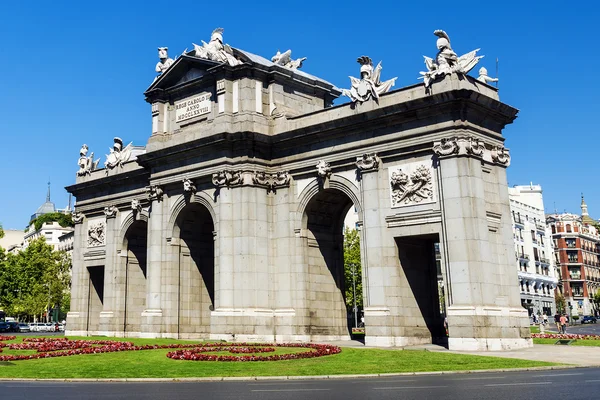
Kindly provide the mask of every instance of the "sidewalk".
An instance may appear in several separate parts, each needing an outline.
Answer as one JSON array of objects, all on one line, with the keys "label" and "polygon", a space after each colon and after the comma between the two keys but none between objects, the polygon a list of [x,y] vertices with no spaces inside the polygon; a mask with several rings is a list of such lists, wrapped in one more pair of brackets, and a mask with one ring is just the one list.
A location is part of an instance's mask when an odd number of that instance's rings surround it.
[{"label": "sidewalk", "polygon": [[[600,366],[600,347],[565,345],[545,345],[535,344],[533,348],[522,349],[509,351],[472,352],[468,351],[452,351],[440,346],[428,344],[429,345],[413,346],[402,348],[395,348],[391,347],[381,348],[383,350],[413,350],[451,352],[449,353],[472,355],[506,358],[510,358],[568,364],[580,366]],[[332,342],[320,342],[335,345],[341,347],[364,348],[374,348],[357,341],[334,341]]]},{"label": "sidewalk", "polygon": [[581,366],[600,366],[600,347],[564,345],[547,345],[535,344],[533,348],[524,349],[509,351],[481,352],[465,352],[451,351],[449,352],[460,354],[466,354],[507,358],[512,358],[570,364]]}]

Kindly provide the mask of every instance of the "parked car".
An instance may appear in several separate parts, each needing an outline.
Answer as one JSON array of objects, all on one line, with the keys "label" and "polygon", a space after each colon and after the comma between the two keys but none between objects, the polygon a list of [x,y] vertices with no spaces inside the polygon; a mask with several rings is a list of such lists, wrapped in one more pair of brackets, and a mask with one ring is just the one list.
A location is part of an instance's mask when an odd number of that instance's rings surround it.
[{"label": "parked car", "polygon": [[18,322],[12,321],[8,322],[5,323],[8,325],[8,332],[18,332],[19,330],[18,326]]},{"label": "parked car", "polygon": [[24,323],[19,323],[18,326],[19,332],[31,332],[30,326],[28,324]]},{"label": "parked car", "polygon": [[582,325],[583,324],[590,323],[597,323],[597,318],[594,316],[583,316],[581,320]]},{"label": "parked car", "polygon": [[0,332],[7,332],[9,328],[9,325],[5,322],[0,322]]}]

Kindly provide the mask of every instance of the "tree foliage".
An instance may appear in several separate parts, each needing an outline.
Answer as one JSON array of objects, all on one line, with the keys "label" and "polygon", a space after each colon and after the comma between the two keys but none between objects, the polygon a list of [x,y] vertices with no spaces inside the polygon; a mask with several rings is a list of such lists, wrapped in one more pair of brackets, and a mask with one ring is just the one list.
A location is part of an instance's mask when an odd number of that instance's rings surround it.
[{"label": "tree foliage", "polygon": [[56,212],[52,213],[49,213],[41,215],[30,222],[30,227],[33,223],[36,231],[40,229],[44,223],[54,222],[58,222],[61,227],[73,227],[74,225],[71,213],[65,213]]},{"label": "tree foliage", "polygon": [[555,296],[555,300],[556,308],[557,312],[561,314],[566,312],[566,301],[563,295],[562,294],[557,292]]},{"label": "tree foliage", "polygon": [[356,293],[356,304],[359,309],[363,307],[362,282],[362,274],[360,248],[360,239],[358,230],[345,227],[344,234],[344,264],[345,286],[345,299],[348,310],[352,310],[354,297],[353,296],[353,270],[355,275]]},{"label": "tree foliage", "polygon": [[0,253],[0,306],[8,315],[23,318],[44,315],[49,308],[59,307],[68,300],[68,294],[70,286],[70,258],[64,251],[54,251],[53,247],[45,243],[45,239],[41,238],[30,243],[27,248],[15,254],[8,254]]},{"label": "tree foliage", "polygon": [[0,239],[4,237],[5,234],[3,228],[1,224],[0,225]]}]

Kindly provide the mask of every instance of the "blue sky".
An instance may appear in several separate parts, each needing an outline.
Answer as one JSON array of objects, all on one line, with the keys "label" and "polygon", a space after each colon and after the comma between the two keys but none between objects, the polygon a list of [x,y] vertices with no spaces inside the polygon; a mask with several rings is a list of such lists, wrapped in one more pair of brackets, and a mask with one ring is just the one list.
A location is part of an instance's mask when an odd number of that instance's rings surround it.
[{"label": "blue sky", "polygon": [[600,11],[598,3],[553,1],[539,2],[390,2],[267,1],[249,2],[132,1],[70,2],[58,1],[3,2],[0,13],[4,60],[0,64],[0,139],[0,174],[1,178],[0,221],[6,229],[23,229],[34,211],[45,200],[48,178],[52,183],[52,199],[58,207],[66,207],[69,197],[63,187],[74,183],[78,151],[84,142],[103,161],[115,135],[143,146],[151,133],[150,105],[144,101],[143,92],[153,80],[158,46],[168,46],[172,57],[192,47],[192,42],[208,41],[213,28],[224,27],[225,43],[269,58],[278,50],[292,49],[295,57],[308,57],[302,69],[342,87],[349,87],[349,75],[358,76],[357,56],[368,55],[376,62],[383,60],[382,80],[397,76],[395,89],[415,83],[423,67],[423,55],[436,55],[434,29],[444,29],[450,36],[455,52],[462,54],[479,47],[485,58],[480,62],[494,75],[495,61],[499,57],[500,100],[521,110],[518,119],[504,131],[513,161],[508,171],[509,185],[534,183],[543,185],[546,210],[579,212],[580,192],[584,192],[592,217],[600,218],[600,193],[597,170],[600,135],[597,123],[600,55],[597,48],[598,36],[595,29]]}]

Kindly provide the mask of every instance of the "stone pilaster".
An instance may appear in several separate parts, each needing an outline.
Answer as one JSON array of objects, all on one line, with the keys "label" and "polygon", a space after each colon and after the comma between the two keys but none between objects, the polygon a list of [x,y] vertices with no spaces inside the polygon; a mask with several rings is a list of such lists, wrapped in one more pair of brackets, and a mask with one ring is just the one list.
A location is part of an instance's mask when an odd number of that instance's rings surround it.
[{"label": "stone pilaster", "polygon": [[99,317],[99,334],[107,336],[117,336],[119,321],[123,321],[123,311],[124,297],[125,293],[123,268],[120,264],[120,258],[117,249],[118,224],[117,219],[118,211],[115,206],[110,206],[105,209],[106,220],[105,241],[105,271],[103,307]]},{"label": "stone pilaster", "polygon": [[162,285],[162,277],[163,257],[167,256],[164,252],[163,209],[162,195],[158,197],[151,197],[151,202],[148,221],[147,260],[147,279],[146,283],[147,287],[146,308],[142,313],[141,317],[141,337],[161,337],[164,330],[162,325],[163,307],[161,295],[163,290]]},{"label": "stone pilaster", "polygon": [[89,276],[83,261],[83,252],[86,247],[87,235],[84,228],[85,225],[82,213],[78,213],[77,218],[74,218],[75,225],[74,230],[74,245],[72,259],[72,282],[70,310],[67,315],[66,335],[78,335],[87,336],[87,328],[86,324],[87,318],[87,304],[89,285]]},{"label": "stone pilaster", "polygon": [[[439,157],[439,175],[441,179],[443,215],[443,231],[441,243],[446,252],[449,290],[447,311],[449,330],[449,348],[459,350],[495,350],[530,346],[530,339],[522,337],[520,326],[520,312],[503,296],[502,283],[497,281],[497,270],[501,269],[508,274],[514,274],[514,265],[509,264],[504,243],[506,234],[505,224],[510,224],[510,214],[502,215],[508,210],[503,208],[497,212],[490,208],[486,198],[492,187],[499,185],[484,176],[490,168],[479,159],[490,160],[490,151],[484,148],[479,155],[472,150],[473,139],[460,137],[437,143],[433,149]],[[507,187],[494,187],[492,191],[497,194]],[[502,236],[498,241],[495,236],[499,229]]]}]

